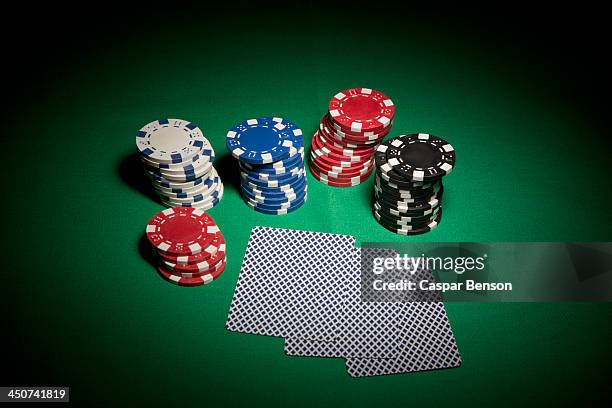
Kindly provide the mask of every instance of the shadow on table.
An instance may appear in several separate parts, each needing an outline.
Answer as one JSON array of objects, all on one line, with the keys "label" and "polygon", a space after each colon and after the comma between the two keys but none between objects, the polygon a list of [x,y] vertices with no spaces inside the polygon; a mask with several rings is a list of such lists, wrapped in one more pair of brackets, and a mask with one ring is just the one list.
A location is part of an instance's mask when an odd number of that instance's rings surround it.
[{"label": "shadow on table", "polygon": [[137,154],[133,153],[122,160],[119,166],[118,173],[122,180],[128,185],[137,191],[154,201],[159,203],[160,201],[152,186],[150,181],[143,172],[143,167]]},{"label": "shadow on table", "polygon": [[231,154],[225,154],[225,155],[218,157],[216,161],[214,162],[214,166],[226,190],[230,185],[235,191],[240,191],[240,175],[239,171],[238,162]]},{"label": "shadow on table", "polygon": [[144,259],[155,268],[157,267],[157,259],[153,248],[151,244],[148,240],[145,233],[140,238],[138,242],[138,250],[142,258]]}]

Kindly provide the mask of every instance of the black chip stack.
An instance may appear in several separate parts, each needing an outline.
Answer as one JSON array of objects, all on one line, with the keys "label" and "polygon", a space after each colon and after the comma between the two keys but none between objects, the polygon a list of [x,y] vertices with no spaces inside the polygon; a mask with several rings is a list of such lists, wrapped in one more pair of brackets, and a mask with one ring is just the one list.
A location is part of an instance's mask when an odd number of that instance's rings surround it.
[{"label": "black chip stack", "polygon": [[449,143],[439,137],[428,134],[421,133],[417,134],[403,135],[388,140],[377,147],[375,154],[375,179],[373,213],[380,224],[389,230],[398,234],[407,235],[423,234],[432,230],[440,223],[442,215],[441,202],[444,190],[441,178],[451,172],[455,163],[455,151]]}]

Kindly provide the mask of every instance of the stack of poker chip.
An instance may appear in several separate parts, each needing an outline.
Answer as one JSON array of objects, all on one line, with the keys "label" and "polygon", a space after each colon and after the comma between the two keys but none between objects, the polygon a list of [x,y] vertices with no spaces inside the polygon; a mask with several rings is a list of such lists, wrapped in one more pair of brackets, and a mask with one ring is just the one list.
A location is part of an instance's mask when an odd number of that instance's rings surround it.
[{"label": "stack of poker chip", "polygon": [[185,120],[177,119],[162,119],[147,124],[137,133],[136,142],[144,169],[161,201],[167,207],[192,207],[204,210],[212,208],[222,199],[224,187],[213,165],[215,153],[211,145],[198,126]]},{"label": "stack of poker chip", "polygon": [[402,135],[387,141],[377,147],[375,154],[376,173],[375,178],[373,212],[375,217],[381,225],[393,232],[405,235],[413,235],[422,234],[432,230],[440,223],[442,215],[441,201],[443,194],[442,177],[450,173],[455,163],[455,153],[451,144],[436,136],[422,133],[418,134]]},{"label": "stack of poker chip", "polygon": [[307,184],[304,167],[304,145],[302,131],[293,123],[284,118],[264,117],[263,118],[251,119],[238,123],[229,130],[226,137],[226,144],[228,149],[239,162],[242,197],[246,204],[253,209],[264,214],[284,214],[297,210],[307,200]]},{"label": "stack of poker chip", "polygon": [[209,283],[218,278],[223,272],[227,264],[225,241],[219,229],[212,218],[202,210],[194,208],[177,207],[167,209],[156,214],[148,223],[146,229],[146,235],[157,255],[157,269],[160,275],[169,282],[182,286],[198,286]]},{"label": "stack of poker chip", "polygon": [[348,187],[360,184],[368,178],[374,167],[373,157],[376,147],[390,131],[395,109],[392,100],[385,95],[378,91],[366,88],[353,88],[338,93],[330,100],[328,112],[320,122],[318,131],[314,134],[311,146],[310,159],[310,171],[316,179],[328,185],[338,187]]}]

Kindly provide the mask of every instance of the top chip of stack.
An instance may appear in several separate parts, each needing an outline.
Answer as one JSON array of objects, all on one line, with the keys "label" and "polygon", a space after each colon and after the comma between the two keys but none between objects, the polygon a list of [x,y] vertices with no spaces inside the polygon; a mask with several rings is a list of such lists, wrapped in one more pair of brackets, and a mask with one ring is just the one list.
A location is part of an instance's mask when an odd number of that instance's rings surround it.
[{"label": "top chip of stack", "polygon": [[146,229],[146,237],[154,249],[157,256],[157,270],[162,277],[172,283],[182,286],[197,286],[209,283],[216,279],[224,272],[227,260],[226,255],[225,241],[219,229],[212,218],[201,209],[178,207],[164,210],[156,214],[148,223]]},{"label": "top chip of stack", "polygon": [[313,137],[310,155],[310,170],[314,177],[326,184],[338,187],[350,187],[361,183],[367,179],[373,170],[374,164],[372,157],[376,147],[390,131],[393,121],[395,109],[392,100],[381,92],[367,88],[353,88],[337,93],[330,101],[327,114],[321,119],[318,130]]},{"label": "top chip of stack", "polygon": [[275,117],[264,117],[253,119],[249,119],[238,123],[229,130],[226,137],[226,146],[233,156],[239,160],[242,196],[246,204],[253,209],[264,214],[284,214],[297,210],[307,200],[307,185],[304,168],[304,147],[302,131],[297,125],[287,119]]},{"label": "top chip of stack", "polygon": [[220,201],[223,195],[223,185],[213,165],[215,153],[211,145],[197,125],[181,119],[161,119],[150,123],[141,128],[136,137],[136,143],[145,172],[164,205],[168,207],[178,206],[199,208],[205,210],[212,208]]},{"label": "top chip of stack", "polygon": [[378,222],[386,228],[396,233],[406,235],[416,235],[430,231],[438,225],[442,216],[441,202],[443,193],[442,177],[450,173],[455,165],[455,151],[449,143],[439,137],[428,134],[421,133],[399,136],[389,140],[377,147],[375,154],[376,176],[375,180],[373,213]]}]

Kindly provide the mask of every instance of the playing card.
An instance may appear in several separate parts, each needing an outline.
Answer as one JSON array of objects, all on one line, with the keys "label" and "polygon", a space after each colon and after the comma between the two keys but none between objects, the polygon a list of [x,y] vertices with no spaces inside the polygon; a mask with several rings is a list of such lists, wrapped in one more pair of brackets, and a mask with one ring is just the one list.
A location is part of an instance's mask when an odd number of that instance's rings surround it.
[{"label": "playing card", "polygon": [[361,274],[362,268],[367,273],[371,273],[374,259],[390,258],[395,256],[396,252],[390,249],[365,248],[356,250],[355,262],[351,269],[352,273],[347,275],[345,301],[340,320],[340,326],[337,338],[332,341],[319,341],[311,339],[297,338],[285,338],[285,353],[289,355],[302,356],[333,357],[363,357],[376,358],[391,357],[396,355],[398,334],[405,323],[403,316],[404,304],[378,301],[363,301],[361,294]]},{"label": "playing card", "polygon": [[338,335],[339,319],[343,305],[344,284],[355,262],[354,237],[343,235],[263,227],[255,227],[251,232],[226,324],[228,330],[269,336],[294,337],[328,341],[332,340]]}]

